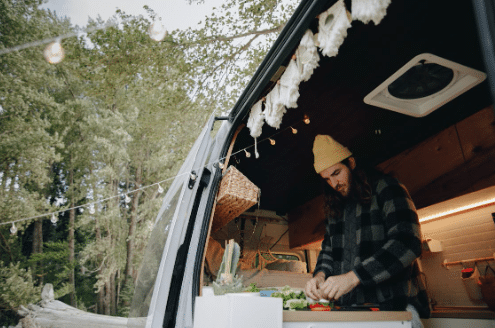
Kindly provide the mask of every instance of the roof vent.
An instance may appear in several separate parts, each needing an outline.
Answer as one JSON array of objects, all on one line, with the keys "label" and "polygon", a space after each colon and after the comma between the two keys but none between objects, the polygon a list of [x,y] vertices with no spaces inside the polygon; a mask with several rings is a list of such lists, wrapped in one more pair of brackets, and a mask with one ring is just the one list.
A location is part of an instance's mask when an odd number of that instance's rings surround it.
[{"label": "roof vent", "polygon": [[424,117],[436,109],[485,80],[487,74],[428,53],[424,53],[415,57],[364,98],[364,103],[416,117]]}]

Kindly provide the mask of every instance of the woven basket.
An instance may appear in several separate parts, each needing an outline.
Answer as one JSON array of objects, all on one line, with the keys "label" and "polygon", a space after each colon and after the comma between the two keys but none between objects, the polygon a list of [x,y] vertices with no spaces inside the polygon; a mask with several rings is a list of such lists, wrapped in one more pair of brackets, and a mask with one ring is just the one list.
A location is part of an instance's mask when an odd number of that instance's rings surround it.
[{"label": "woven basket", "polygon": [[221,181],[212,225],[212,232],[218,231],[221,228],[226,224],[257,203],[259,197],[260,189],[239,171],[231,165],[227,170]]}]

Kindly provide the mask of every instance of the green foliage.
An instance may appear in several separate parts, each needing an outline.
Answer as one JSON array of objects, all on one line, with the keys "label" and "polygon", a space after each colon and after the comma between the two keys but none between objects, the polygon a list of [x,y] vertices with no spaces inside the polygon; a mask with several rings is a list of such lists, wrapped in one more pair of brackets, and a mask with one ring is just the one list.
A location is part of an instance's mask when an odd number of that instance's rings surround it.
[{"label": "green foliage", "polygon": [[[55,299],[61,298],[71,292],[75,288],[68,283],[68,273],[75,268],[76,263],[71,263],[67,261],[69,253],[67,242],[63,241],[58,242],[47,242],[43,244],[44,248],[42,253],[33,253],[30,257],[28,261],[29,266],[35,268],[34,273],[33,271],[34,276],[43,277],[43,281],[46,283],[50,283],[54,286]],[[42,266],[35,266],[36,263],[42,263]]]},{"label": "green foliage", "polygon": [[25,305],[38,302],[41,298],[41,286],[35,286],[32,274],[30,269],[23,269],[18,261],[16,264],[12,263],[8,266],[4,266],[3,262],[0,262],[0,306],[5,309],[15,310],[21,305]]},{"label": "green foliage", "polygon": [[[39,298],[41,286],[37,286],[35,280],[53,284],[58,298],[68,301],[68,293],[75,290],[79,308],[93,308],[97,300],[96,293],[114,291],[120,305],[119,314],[126,315],[135,279],[163,196],[153,187],[129,194],[132,203],[125,203],[121,194],[161,181],[161,187],[167,189],[209,116],[229,111],[244,88],[294,8],[292,2],[273,0],[229,0],[206,19],[203,28],[171,31],[161,43],[150,39],[147,31],[156,14],[146,5],[147,17],[134,17],[118,9],[109,26],[83,36],[64,39],[65,60],[56,65],[49,64],[43,59],[41,45],[0,56],[0,220],[4,222],[60,211],[61,222],[55,227],[46,224],[43,229],[57,229],[57,233],[43,233],[43,253],[33,253],[25,241],[35,240],[29,221],[15,224],[20,229],[16,236],[9,236],[8,226],[0,227],[1,273],[14,277],[9,286],[3,278],[0,284],[7,294],[1,296],[0,308],[11,309]],[[39,8],[43,0],[0,0],[0,48],[7,48],[76,31],[68,20],[56,17],[54,13]],[[100,201],[91,215],[86,207],[75,212],[76,246],[71,250],[68,236],[70,229],[66,208]],[[97,18],[89,21],[87,27],[100,27],[109,23]],[[13,283],[21,283],[22,291],[13,296]],[[112,304],[98,304],[98,310],[113,308]],[[75,286],[70,284],[69,275],[75,271]],[[68,262],[72,250],[76,255],[73,263]],[[31,270],[18,265],[24,262]]]}]

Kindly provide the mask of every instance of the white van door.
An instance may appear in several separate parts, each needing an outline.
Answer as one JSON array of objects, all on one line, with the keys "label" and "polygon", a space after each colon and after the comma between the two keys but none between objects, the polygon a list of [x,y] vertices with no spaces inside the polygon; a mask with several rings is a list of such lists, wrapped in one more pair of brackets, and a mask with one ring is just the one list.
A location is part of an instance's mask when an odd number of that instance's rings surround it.
[{"label": "white van door", "polygon": [[[214,159],[220,148],[219,141],[224,140],[231,124],[224,122],[214,141],[210,134],[216,119],[212,116],[201,133],[164,198],[162,206],[158,214],[153,231],[147,246],[136,284],[128,322],[129,327],[160,327],[192,326],[192,277],[198,244],[190,240],[198,240],[203,222],[203,218],[196,220],[196,216],[205,208],[212,184],[210,180],[212,175],[220,170],[217,162],[210,162],[210,158]],[[182,314],[181,319],[177,320],[179,309]]]}]

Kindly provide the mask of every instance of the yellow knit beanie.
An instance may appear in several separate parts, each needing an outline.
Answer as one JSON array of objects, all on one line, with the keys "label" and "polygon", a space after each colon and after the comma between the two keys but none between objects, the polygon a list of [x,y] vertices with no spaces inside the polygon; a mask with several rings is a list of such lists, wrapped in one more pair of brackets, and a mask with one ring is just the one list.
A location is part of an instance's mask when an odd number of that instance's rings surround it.
[{"label": "yellow knit beanie", "polygon": [[317,135],[315,139],[313,147],[314,159],[314,166],[317,174],[334,165],[353,155],[348,149],[336,141],[331,137],[327,135]]}]

